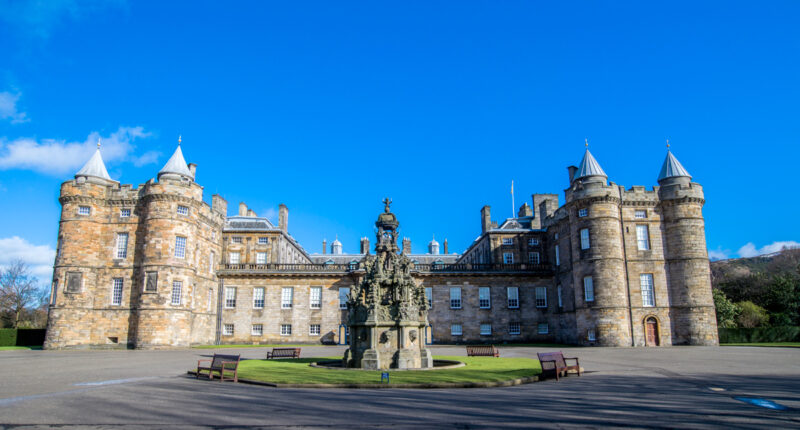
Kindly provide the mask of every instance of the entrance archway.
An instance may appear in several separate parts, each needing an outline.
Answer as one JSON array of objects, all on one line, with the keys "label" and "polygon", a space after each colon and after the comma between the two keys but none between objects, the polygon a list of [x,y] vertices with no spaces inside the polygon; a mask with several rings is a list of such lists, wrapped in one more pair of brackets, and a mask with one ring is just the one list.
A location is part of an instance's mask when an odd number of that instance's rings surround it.
[{"label": "entrance archway", "polygon": [[650,317],[646,318],[645,323],[645,336],[646,346],[659,346],[660,342],[658,328],[658,323],[655,317]]}]

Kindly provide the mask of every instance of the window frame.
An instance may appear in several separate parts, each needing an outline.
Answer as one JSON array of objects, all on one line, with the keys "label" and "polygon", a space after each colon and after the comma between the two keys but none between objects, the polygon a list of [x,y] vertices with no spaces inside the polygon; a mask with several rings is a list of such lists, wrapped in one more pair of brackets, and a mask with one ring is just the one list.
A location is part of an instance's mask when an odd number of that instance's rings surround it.
[{"label": "window frame", "polygon": [[77,215],[82,216],[90,216],[92,211],[91,210],[91,206],[81,206],[83,205],[79,206],[78,207]]},{"label": "window frame", "polygon": [[[322,286],[312,286],[309,290],[309,309],[321,309],[322,305]],[[315,291],[318,292],[318,296],[315,301]]]},{"label": "window frame", "polygon": [[540,244],[540,242],[538,238],[529,238],[528,241],[528,245],[529,247],[534,246],[539,246]]},{"label": "window frame", "polygon": [[235,327],[233,323],[223,323],[223,327],[222,334],[224,336],[233,336],[235,331]]},{"label": "window frame", "polygon": [[656,304],[654,286],[654,275],[651,273],[641,273],[640,276],[640,286],[642,298],[642,307],[655,307]]},{"label": "window frame", "polygon": [[175,247],[174,256],[175,258],[186,259],[186,253],[188,241],[186,236],[176,236],[175,243]]},{"label": "window frame", "polygon": [[[229,264],[241,264],[241,253],[239,252],[235,252],[231,251],[233,252],[229,252]],[[236,258],[234,259],[233,257],[235,254]]]},{"label": "window frame", "polygon": [[[293,309],[293,299],[294,293],[293,295],[294,287],[282,287],[281,292],[281,309]],[[288,292],[288,302],[287,299],[287,290]]]},{"label": "window frame", "polygon": [[256,254],[256,264],[263,265],[263,264],[267,264],[267,252],[263,251],[257,251]]},{"label": "window frame", "polygon": [[179,215],[184,216],[188,216],[189,214],[189,207],[187,206],[181,205],[177,205],[176,214]]},{"label": "window frame", "polygon": [[582,208],[578,209],[578,217],[582,218],[588,216],[588,208]]},{"label": "window frame", "polygon": [[503,237],[501,241],[501,245],[504,246],[513,246],[514,244],[514,238],[512,237]]},{"label": "window frame", "polygon": [[[492,334],[492,325],[490,324],[482,323],[479,325],[480,335],[483,336],[491,336]],[[487,328],[488,326],[488,332],[483,329]]]},{"label": "window frame", "polygon": [[[173,280],[170,298],[171,298],[170,302],[171,306],[181,306],[182,302],[182,286],[183,280]],[[177,302],[176,300],[177,297]]]},{"label": "window frame", "polygon": [[540,264],[540,253],[536,251],[530,251],[528,254],[529,259],[528,260],[528,264],[533,264],[537,265]]},{"label": "window frame", "polygon": [[226,286],[224,292],[224,300],[223,309],[236,309],[237,293],[237,288],[234,286]]},{"label": "window frame", "polygon": [[[479,309],[491,309],[491,287],[479,287]],[[485,298],[484,295],[484,291],[485,293]]]},{"label": "window frame", "polygon": [[432,309],[433,305],[432,288],[433,287],[425,287],[425,294],[426,300],[428,304],[428,309]]},{"label": "window frame", "polygon": [[[519,309],[520,307],[519,291],[519,287],[507,287],[507,307],[510,309]],[[514,297],[512,297],[511,291],[514,291]]]},{"label": "window frame", "polygon": [[351,289],[350,287],[340,287],[338,291],[339,303],[339,309],[342,310],[346,310],[347,308],[347,302],[348,302]]},{"label": "window frame", "polygon": [[132,212],[130,208],[121,208],[120,211],[120,215],[119,213],[120,218],[127,218],[131,217]]},{"label": "window frame", "polygon": [[637,249],[641,251],[645,251],[650,250],[649,229],[648,224],[637,224],[635,228],[636,228]]},{"label": "window frame", "polygon": [[520,335],[521,333],[521,323],[519,322],[509,322],[508,325],[508,331],[509,335]]},{"label": "window frame", "polygon": [[243,243],[243,239],[242,236],[231,236],[231,243],[234,244],[241,244]]},{"label": "window frame", "polygon": [[554,248],[555,262],[556,266],[560,266],[560,252],[559,250],[560,248],[558,244],[556,244]]},{"label": "window frame", "polygon": [[503,264],[514,264],[514,253],[512,252],[503,252]]},{"label": "window frame", "polygon": [[265,305],[266,287],[254,287],[253,290],[253,304],[252,302],[253,309],[264,309]]},{"label": "window frame", "polygon": [[537,334],[543,335],[545,334],[549,334],[549,323],[545,322],[541,323],[537,323]]},{"label": "window frame", "polygon": [[291,336],[292,334],[292,324],[280,324],[280,335],[283,336]]},{"label": "window frame", "polygon": [[586,276],[583,278],[584,298],[585,303],[593,303],[595,300],[595,291],[593,283],[593,276]]},{"label": "window frame", "polygon": [[[462,294],[461,287],[450,287],[449,291],[450,293],[450,309],[462,309]],[[454,297],[454,292],[457,292],[457,297]]]},{"label": "window frame", "polygon": [[580,246],[581,250],[586,250],[591,249],[591,244],[590,233],[589,228],[583,228],[579,230],[580,238]]},{"label": "window frame", "polygon": [[535,304],[536,308],[548,308],[547,297],[547,288],[542,286],[538,286],[540,287],[535,287]]},{"label": "window frame", "polygon": [[635,210],[634,213],[634,219],[647,219],[647,210]]},{"label": "window frame", "polygon": [[[321,334],[321,324],[310,324],[309,327],[309,336],[320,336]],[[316,327],[316,333],[314,329],[314,328]]]},{"label": "window frame", "polygon": [[451,326],[451,336],[463,336],[463,328],[462,324],[452,323]]},{"label": "window frame", "polygon": [[[263,336],[263,323],[256,323],[251,325],[251,336]],[[255,329],[258,328],[258,330]]]},{"label": "window frame", "polygon": [[563,292],[562,287],[563,286],[559,285],[557,287],[557,303],[559,308],[563,308]]},{"label": "window frame", "polygon": [[112,278],[111,306],[121,306],[122,302],[122,298],[124,285],[124,281],[123,278]]},{"label": "window frame", "polygon": [[[115,259],[122,260],[127,259],[127,251],[129,239],[129,232],[119,232],[116,234]],[[123,237],[124,239],[124,246],[123,243]]]}]

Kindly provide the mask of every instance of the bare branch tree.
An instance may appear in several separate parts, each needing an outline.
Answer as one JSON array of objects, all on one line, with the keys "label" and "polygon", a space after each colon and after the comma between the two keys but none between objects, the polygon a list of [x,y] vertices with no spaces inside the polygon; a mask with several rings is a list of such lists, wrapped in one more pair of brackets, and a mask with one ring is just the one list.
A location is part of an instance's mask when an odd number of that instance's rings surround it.
[{"label": "bare branch tree", "polygon": [[10,314],[13,328],[18,328],[21,316],[27,308],[40,305],[42,298],[42,292],[38,285],[38,280],[30,274],[29,268],[27,264],[21,260],[15,260],[8,266],[0,271],[0,311],[5,314]]}]

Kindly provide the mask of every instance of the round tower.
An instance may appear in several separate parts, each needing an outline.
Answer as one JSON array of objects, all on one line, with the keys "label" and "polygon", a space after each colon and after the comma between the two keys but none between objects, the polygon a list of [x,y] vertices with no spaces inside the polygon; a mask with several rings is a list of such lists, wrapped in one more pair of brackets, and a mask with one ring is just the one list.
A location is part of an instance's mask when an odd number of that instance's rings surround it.
[{"label": "round tower", "polygon": [[631,346],[630,323],[625,275],[620,218],[620,197],[618,187],[608,183],[608,177],[587,148],[579,167],[570,169],[571,185],[566,191],[567,208],[571,230],[570,241],[574,258],[572,279],[576,310],[577,342],[587,345],[614,346]]},{"label": "round tower", "polygon": [[[194,342],[211,343],[214,339],[216,328],[215,315],[217,295],[214,288],[214,262],[220,254],[218,243],[221,239],[221,215],[211,212],[202,199],[203,188],[195,183],[179,146],[162,170],[158,173],[157,182],[151,181],[144,187],[142,198],[142,225],[143,235],[140,248],[141,260],[139,275],[141,290],[135,339],[135,348],[151,348],[175,346],[187,346]],[[209,219],[215,222],[206,226]]]},{"label": "round tower", "polygon": [[710,266],[707,250],[702,209],[704,202],[704,194],[701,186],[691,181],[691,176],[669,150],[658,178],[660,203],[663,217],[666,268],[668,276],[668,290],[670,298],[670,310],[673,329],[673,344],[704,345],[718,345],[717,324],[710,279]]}]

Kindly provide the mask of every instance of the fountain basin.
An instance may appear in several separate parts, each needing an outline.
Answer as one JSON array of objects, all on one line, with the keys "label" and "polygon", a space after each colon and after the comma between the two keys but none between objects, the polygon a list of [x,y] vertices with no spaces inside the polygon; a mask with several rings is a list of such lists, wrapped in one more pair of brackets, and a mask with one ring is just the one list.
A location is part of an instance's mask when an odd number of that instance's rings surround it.
[{"label": "fountain basin", "polygon": [[[401,369],[395,368],[384,370],[393,372],[400,371],[419,371],[440,370],[453,369],[465,366],[465,363],[455,360],[451,360],[433,359],[433,367],[427,368],[405,368]],[[312,367],[335,370],[356,371],[364,371],[375,372],[376,370],[372,369],[352,368],[342,367],[342,360],[327,360],[325,361],[313,362],[308,365]]]}]

